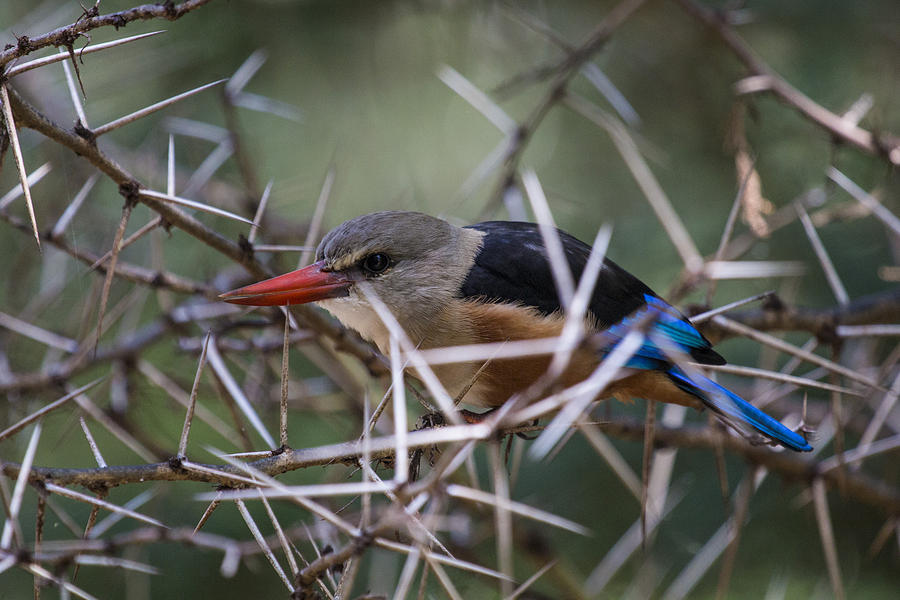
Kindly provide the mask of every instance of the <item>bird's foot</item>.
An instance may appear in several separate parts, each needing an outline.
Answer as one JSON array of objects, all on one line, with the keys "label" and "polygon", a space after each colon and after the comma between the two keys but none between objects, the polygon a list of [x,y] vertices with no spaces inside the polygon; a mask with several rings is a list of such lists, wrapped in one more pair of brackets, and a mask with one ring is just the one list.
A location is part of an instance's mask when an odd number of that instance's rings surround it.
[{"label": "bird's foot", "polygon": [[[444,416],[439,413],[436,412],[423,415],[418,418],[415,428],[417,430],[444,426],[447,424]],[[496,409],[491,409],[481,413],[477,413],[469,410],[461,409],[456,413],[468,424],[476,424],[484,422]]]},{"label": "bird's foot", "polygon": [[443,415],[437,412],[421,415],[417,420],[414,429],[419,430],[434,428],[444,426],[445,424],[445,420]]},{"label": "bird's foot", "polygon": [[[536,439],[539,435],[536,433],[530,435],[524,431],[520,431],[515,433],[515,435],[522,439],[530,441]],[[539,423],[539,419],[535,418],[530,424],[530,427],[536,429]]]},{"label": "bird's foot", "polygon": [[[418,448],[411,452],[408,477],[410,482],[418,480],[421,468],[421,463],[423,458],[427,459],[429,465],[433,466],[442,453],[440,449],[437,445],[427,447]],[[443,415],[435,412],[422,415],[417,419],[414,430],[420,430],[431,429],[445,426],[445,420]]]}]

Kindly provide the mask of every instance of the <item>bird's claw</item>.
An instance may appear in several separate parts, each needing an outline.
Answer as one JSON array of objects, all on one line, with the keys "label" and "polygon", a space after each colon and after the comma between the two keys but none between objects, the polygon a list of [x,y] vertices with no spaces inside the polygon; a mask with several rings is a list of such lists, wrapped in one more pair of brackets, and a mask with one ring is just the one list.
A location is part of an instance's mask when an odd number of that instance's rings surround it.
[{"label": "bird's claw", "polygon": [[442,414],[435,412],[422,415],[417,419],[415,426],[415,430],[420,430],[440,427],[445,425],[445,420]]},{"label": "bird's claw", "polygon": [[[429,466],[433,466],[441,454],[440,448],[436,445],[432,445],[427,447],[418,448],[411,452],[408,477],[410,481],[416,481],[419,476],[422,457],[426,455]],[[445,426],[445,420],[442,414],[434,412],[421,415],[417,420],[415,426],[416,431],[441,427]]]}]

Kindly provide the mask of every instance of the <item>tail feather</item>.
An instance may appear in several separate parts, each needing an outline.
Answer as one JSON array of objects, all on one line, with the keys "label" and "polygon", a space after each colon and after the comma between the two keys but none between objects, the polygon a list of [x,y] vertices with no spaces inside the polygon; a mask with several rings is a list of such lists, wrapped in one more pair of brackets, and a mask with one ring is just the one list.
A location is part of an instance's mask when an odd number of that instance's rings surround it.
[{"label": "tail feather", "polygon": [[733,426],[746,433],[758,433],[793,450],[806,452],[813,449],[802,436],[789,429],[775,419],[755,407],[724,387],[701,375],[689,377],[678,367],[673,366],[666,373],[680,389],[697,397],[708,407]]}]

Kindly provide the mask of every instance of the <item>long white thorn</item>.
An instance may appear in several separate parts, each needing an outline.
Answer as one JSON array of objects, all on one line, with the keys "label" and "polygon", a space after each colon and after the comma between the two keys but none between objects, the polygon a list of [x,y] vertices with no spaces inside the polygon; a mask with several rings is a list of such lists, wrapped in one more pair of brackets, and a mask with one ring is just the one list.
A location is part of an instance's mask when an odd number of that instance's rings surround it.
[{"label": "long white thorn", "polygon": [[[80,58],[81,56],[126,44],[131,42],[165,33],[165,29],[157,31],[141,34],[90,46],[76,52],[76,58]],[[58,54],[29,61],[15,66],[7,71],[6,76],[10,77],[50,64],[65,60],[69,58],[68,52]]]},{"label": "long white thorn", "polygon": [[530,169],[522,173],[522,180],[537,221],[547,254],[560,302],[564,309],[568,311],[574,295],[575,285],[571,271],[562,244],[558,230],[552,216],[546,196],[535,172]]},{"label": "long white thorn", "polygon": [[169,106],[181,100],[185,99],[209,88],[223,83],[227,79],[220,79],[169,98],[114,120],[91,131],[96,138],[115,129],[116,129]]},{"label": "long white thorn", "polygon": [[827,171],[827,176],[841,187],[860,203],[868,209],[889,228],[897,235],[900,235],[900,219],[893,213],[843,173],[834,167],[830,167]]},{"label": "long white thorn", "polygon": [[[77,118],[84,128],[89,128],[89,124],[87,120],[81,96],[72,73],[72,69],[67,61],[63,61],[62,65],[70,98],[74,107]],[[67,58],[69,55],[66,48],[60,48],[59,54]]]},{"label": "long white thorn", "polygon": [[0,102],[6,124],[8,134],[20,180],[33,230],[34,237],[39,250],[41,250],[41,244],[40,237],[35,215],[33,201],[31,195],[28,179],[18,135],[13,116],[7,85],[4,83],[0,85]]},{"label": "long white thorn", "polygon": [[[47,174],[52,170],[51,163],[47,162],[42,165],[29,174],[27,178],[28,185],[33,187]],[[13,201],[22,195],[22,185],[18,184],[0,199],[0,210],[4,209]]]},{"label": "long white thorn", "polygon": [[504,111],[485,94],[461,74],[450,66],[444,65],[439,69],[437,74],[440,80],[465,100],[502,132],[508,136],[512,135],[518,126],[515,120]]},{"label": "long white thorn", "polygon": [[105,509],[157,527],[168,528],[163,523],[153,518],[95,497],[72,490],[49,482],[45,482],[45,488],[47,491]]},{"label": "long white thorn", "polygon": [[100,177],[100,173],[93,173],[86,181],[80,189],[72,201],[66,208],[52,229],[51,234],[51,238],[56,238],[64,232],[78,211]]},{"label": "long white thorn", "polygon": [[393,410],[394,431],[396,442],[396,446],[394,462],[394,482],[400,486],[408,480],[409,459],[407,441],[407,412],[402,359],[397,338],[392,335],[390,339],[390,357],[391,363]]},{"label": "long white thorn", "polygon": [[138,189],[138,195],[155,200],[176,204],[190,208],[217,215],[252,225],[252,221],[228,211],[198,202],[177,196],[162,193],[146,189]]},{"label": "long white thorn", "polygon": [[267,51],[259,49],[251,54],[238,68],[228,80],[225,90],[228,95],[233,95],[241,91],[264,64],[267,59]]},{"label": "long white thorn", "polygon": [[37,423],[33,431],[22,462],[9,506],[9,514],[0,537],[0,549],[5,550],[9,549],[16,526],[24,495],[42,429],[41,423]]},{"label": "long white thorn", "polygon": [[277,448],[276,444],[241,388],[228,369],[218,349],[215,336],[210,341],[207,352],[209,362],[211,367],[250,423],[270,449]]}]

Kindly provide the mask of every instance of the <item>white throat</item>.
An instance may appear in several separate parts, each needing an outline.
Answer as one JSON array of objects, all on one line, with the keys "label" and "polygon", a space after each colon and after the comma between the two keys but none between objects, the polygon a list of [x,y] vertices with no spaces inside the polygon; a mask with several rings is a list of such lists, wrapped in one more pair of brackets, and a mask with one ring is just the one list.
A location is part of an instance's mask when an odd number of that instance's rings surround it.
[{"label": "white throat", "polygon": [[346,327],[356,331],[366,340],[375,344],[381,353],[389,355],[389,331],[375,312],[368,303],[359,298],[354,289],[349,296],[318,301],[316,304],[328,311]]}]

